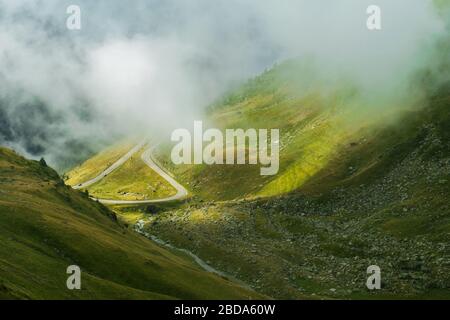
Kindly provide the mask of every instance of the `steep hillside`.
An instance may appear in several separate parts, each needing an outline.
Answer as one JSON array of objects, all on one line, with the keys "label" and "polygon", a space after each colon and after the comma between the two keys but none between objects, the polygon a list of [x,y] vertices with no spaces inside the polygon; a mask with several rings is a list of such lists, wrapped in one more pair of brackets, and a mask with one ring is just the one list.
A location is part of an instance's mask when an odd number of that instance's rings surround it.
[{"label": "steep hillside", "polygon": [[[147,217],[149,232],[180,247],[188,248],[204,259],[212,260],[212,265],[250,283],[261,291],[277,298],[353,298],[450,299],[450,210],[448,198],[450,193],[450,141],[448,132],[450,100],[449,92],[445,90],[430,98],[429,106],[404,116],[400,126],[392,125],[374,132],[370,139],[362,137],[345,146],[328,164],[299,189],[289,194],[252,201],[241,201],[197,203],[193,202],[179,209]],[[366,270],[369,265],[378,265],[382,271],[382,290],[370,292],[365,288]]]},{"label": "steep hillside", "polygon": [[[180,253],[168,251],[121,225],[117,220],[115,214],[102,205],[87,198],[84,193],[76,191],[65,185],[55,172],[44,163],[26,160],[8,149],[0,148],[0,259],[0,298],[41,299],[69,298],[74,299],[101,298],[116,299],[217,298],[255,298],[260,296],[229,281],[204,271],[190,258]],[[80,266],[82,273],[82,289],[70,291],[66,287],[66,267],[74,264]]]},{"label": "steep hillside", "polygon": [[[187,183],[200,200],[147,218],[147,231],[177,246],[188,248],[217,267],[251,284],[263,292],[277,298],[353,298],[450,299],[450,209],[449,204],[450,180],[450,84],[437,79],[429,72],[420,73],[411,88],[411,92],[423,92],[422,98],[415,100],[406,98],[397,105],[383,105],[384,100],[355,113],[356,102],[369,101],[360,97],[357,90],[331,90],[325,95],[287,89],[294,77],[288,73],[295,67],[288,63],[265,73],[219,103],[210,113],[211,123],[219,123],[221,128],[240,127],[273,127],[282,129],[280,173],[273,177],[260,177],[258,171],[247,166],[173,166],[171,170]],[[365,286],[366,270],[369,265],[378,265],[382,271],[382,290],[369,292]],[[160,150],[161,161],[166,158],[168,150]],[[450,70],[444,64],[440,71]],[[448,52],[448,42],[443,48]]]},{"label": "steep hillside", "polygon": [[346,152],[347,146],[352,145],[357,141],[371,139],[377,126],[382,129],[401,114],[419,107],[407,99],[394,106],[380,98],[365,96],[357,86],[344,79],[337,83],[318,75],[309,61],[292,60],[279,65],[269,70],[252,80],[236,91],[228,95],[211,108],[206,121],[209,126],[222,129],[231,128],[275,128],[280,130],[280,171],[275,176],[260,176],[260,165],[213,165],[180,165],[174,166],[170,160],[171,144],[159,150],[159,160],[199,197],[208,200],[225,200],[285,194],[300,188],[323,169],[335,158]]}]

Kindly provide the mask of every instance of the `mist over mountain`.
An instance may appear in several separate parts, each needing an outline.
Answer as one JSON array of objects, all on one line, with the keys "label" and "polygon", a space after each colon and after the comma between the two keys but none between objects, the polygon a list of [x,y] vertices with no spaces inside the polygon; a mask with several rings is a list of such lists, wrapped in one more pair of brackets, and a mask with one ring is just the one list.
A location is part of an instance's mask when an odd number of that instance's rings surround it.
[{"label": "mist over mountain", "polygon": [[439,65],[447,57],[438,54],[448,32],[449,12],[441,2],[415,0],[377,1],[382,10],[382,30],[373,33],[366,28],[366,9],[373,1],[346,0],[334,3],[327,1],[239,1],[235,0],[157,1],[134,1],[132,7],[124,1],[80,1],[82,29],[74,32],[66,28],[66,8],[73,3],[69,1],[2,1],[0,8],[0,144],[11,146],[20,152],[35,158],[43,156],[53,165],[63,169],[82,159],[106,142],[138,132],[158,132],[163,135],[178,126],[190,126],[193,120],[201,117],[205,108],[226,91],[280,61],[293,57],[312,60],[318,74],[330,82],[350,79],[359,85],[359,90],[371,96],[384,96],[394,99],[409,93],[409,84],[419,71],[427,70],[436,84],[445,82],[448,75],[441,74]]},{"label": "mist over mountain", "polygon": [[[0,299],[358,299],[450,299],[450,112],[450,0],[189,0],[97,0],[0,0],[0,244]],[[70,30],[70,8],[81,11],[81,28]],[[154,303],[172,315],[200,315],[196,312],[182,312]],[[379,10],[381,22],[371,31],[370,16]],[[249,315],[261,305],[245,303]]]}]

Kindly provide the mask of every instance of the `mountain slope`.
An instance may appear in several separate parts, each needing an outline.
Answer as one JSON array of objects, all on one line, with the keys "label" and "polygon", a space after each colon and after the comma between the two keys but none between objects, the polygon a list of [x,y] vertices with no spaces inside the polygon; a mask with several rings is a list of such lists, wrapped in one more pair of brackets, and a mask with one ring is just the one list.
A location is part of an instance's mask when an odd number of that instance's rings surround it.
[{"label": "mountain slope", "polygon": [[[184,247],[211,261],[212,265],[241,279],[275,298],[353,298],[450,299],[450,209],[449,204],[450,182],[450,83],[433,81],[426,72],[420,75],[410,90],[424,92],[424,97],[413,104],[407,98],[398,106],[375,104],[376,108],[353,113],[355,101],[362,101],[355,92],[332,94],[328,105],[319,98],[297,98],[305,92],[290,93],[280,99],[266,98],[274,92],[281,92],[291,78],[281,71],[282,65],[252,81],[220,103],[211,113],[211,119],[218,118],[223,127],[269,127],[282,127],[281,171],[276,177],[258,177],[257,170],[224,166],[182,166],[172,168],[199,197],[210,201],[193,201],[180,208],[146,217],[148,231],[180,247]],[[379,265],[382,271],[382,290],[369,292],[365,286],[369,265]],[[161,150],[160,157],[167,160],[167,150]],[[444,65],[441,70],[450,70]],[[230,201],[210,200],[235,199]]]},{"label": "mountain slope", "polygon": [[[449,299],[450,282],[450,210],[448,205],[450,164],[449,110],[450,106],[450,84],[440,80],[450,78],[442,74],[450,68],[444,64],[440,69],[442,78],[436,77],[429,71],[418,74],[407,94],[398,99],[364,95],[359,88],[347,81],[332,83],[317,78],[305,63],[289,61],[265,72],[230,94],[212,107],[204,124],[219,128],[279,128],[281,133],[280,172],[274,176],[260,176],[258,166],[241,165],[227,166],[186,165],[174,166],[170,159],[171,144],[159,148],[158,159],[194,196],[185,203],[161,206],[116,209],[121,218],[130,221],[145,219],[148,232],[178,247],[190,250],[216,268],[226,272],[275,298],[400,298],[404,299],[429,298]],[[366,289],[367,269],[371,265],[379,265],[382,271],[382,290],[371,292]]]},{"label": "mountain slope", "polygon": [[[175,252],[170,252],[120,225],[116,220],[115,214],[105,207],[89,199],[81,192],[75,191],[65,185],[55,172],[43,163],[26,160],[8,149],[0,148],[0,237],[2,245],[0,249],[0,298],[42,299],[79,298],[110,298],[143,299],[166,298],[247,298],[260,296],[229,281],[203,271],[190,258]],[[80,266],[82,273],[82,290],[71,291],[66,288],[66,268],[73,264]]]}]

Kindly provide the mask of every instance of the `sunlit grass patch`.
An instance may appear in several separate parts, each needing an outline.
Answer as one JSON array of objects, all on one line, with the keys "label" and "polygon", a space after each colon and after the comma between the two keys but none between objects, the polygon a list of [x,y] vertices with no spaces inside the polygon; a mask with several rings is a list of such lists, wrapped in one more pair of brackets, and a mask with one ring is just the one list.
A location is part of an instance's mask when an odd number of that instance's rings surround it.
[{"label": "sunlit grass patch", "polygon": [[69,185],[74,186],[78,184],[82,183],[94,178],[102,172],[109,167],[126,153],[131,150],[137,141],[125,140],[124,141],[109,147],[99,153],[78,166],[74,168],[65,174],[67,178],[65,182]]},{"label": "sunlit grass patch", "polygon": [[141,158],[142,153],[145,149],[142,150],[133,155],[130,159],[121,166],[106,177],[88,188],[90,194],[96,198],[120,200],[145,200],[162,198],[174,195],[176,191],[171,185],[158,174],[151,169]]}]

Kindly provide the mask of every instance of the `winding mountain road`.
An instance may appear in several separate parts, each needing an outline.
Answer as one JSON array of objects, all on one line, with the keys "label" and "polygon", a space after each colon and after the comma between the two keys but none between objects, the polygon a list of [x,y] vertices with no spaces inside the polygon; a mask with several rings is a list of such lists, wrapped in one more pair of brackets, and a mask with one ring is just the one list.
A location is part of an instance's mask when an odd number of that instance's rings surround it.
[{"label": "winding mountain road", "polygon": [[[164,179],[172,186],[176,189],[177,193],[172,196],[164,198],[148,200],[119,200],[107,199],[91,198],[104,204],[115,205],[131,205],[159,203],[183,199],[188,195],[188,191],[159,166],[156,163],[153,158],[152,153],[156,146],[148,149],[142,153],[141,158],[147,165]],[[133,148],[113,164],[94,178],[83,183],[73,186],[74,189],[83,189],[103,179],[109,174],[121,166],[132,157],[132,156],[146,145],[146,141],[142,141]]]},{"label": "winding mountain road", "polygon": [[[147,166],[158,174],[176,189],[177,193],[172,196],[164,198],[149,200],[138,200],[134,201],[91,198],[104,204],[115,205],[133,205],[159,203],[183,199],[188,196],[188,191],[165,171],[162,168],[153,157],[153,151],[157,146],[149,148],[141,154],[141,158]],[[204,270],[229,279],[248,289],[253,290],[250,286],[232,276],[218,270],[214,268],[200,258],[192,252],[186,249],[177,248],[166,242],[165,242],[143,230],[144,223],[141,225],[139,221],[134,228],[139,233],[152,240],[162,246],[165,246],[184,253],[188,255]],[[77,185],[72,188],[77,189],[85,188],[99,181],[118,168],[128,160],[137,152],[143,148],[148,143],[143,140],[113,164],[94,178],[83,183]]]}]

